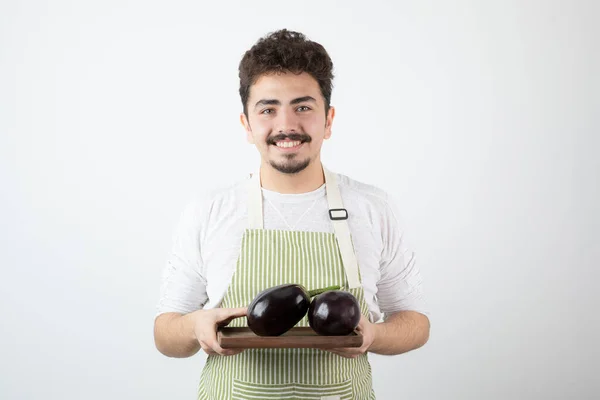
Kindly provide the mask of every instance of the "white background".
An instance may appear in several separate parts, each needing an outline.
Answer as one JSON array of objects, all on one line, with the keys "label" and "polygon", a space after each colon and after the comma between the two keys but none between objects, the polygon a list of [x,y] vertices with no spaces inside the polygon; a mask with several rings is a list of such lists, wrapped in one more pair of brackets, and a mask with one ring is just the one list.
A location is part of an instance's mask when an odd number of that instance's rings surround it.
[{"label": "white background", "polygon": [[431,340],[423,349],[396,357],[373,356],[374,384],[379,399],[596,399],[600,397],[598,296],[599,208],[600,8],[597,1],[407,1],[329,2],[71,1],[0,1],[0,399],[193,399],[204,358],[167,359],[154,348],[152,330],[160,280],[175,223],[183,207],[199,189],[232,182],[255,167],[259,153],[247,144],[240,124],[237,67],[242,54],[263,34],[285,27],[303,32],[326,47],[336,65],[333,103],[338,109],[332,138],[322,150],[328,168],[386,189],[399,200],[408,236],[418,255],[432,316]]}]

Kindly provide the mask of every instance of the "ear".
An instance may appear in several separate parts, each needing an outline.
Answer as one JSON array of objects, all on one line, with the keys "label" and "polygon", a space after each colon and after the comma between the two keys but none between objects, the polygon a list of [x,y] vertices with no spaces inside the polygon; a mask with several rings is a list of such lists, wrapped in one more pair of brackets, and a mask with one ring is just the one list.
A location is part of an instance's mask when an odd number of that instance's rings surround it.
[{"label": "ear", "polygon": [[248,143],[253,144],[254,144],[254,139],[250,125],[248,119],[244,113],[242,112],[240,115],[240,121],[246,132],[246,136]]},{"label": "ear", "polygon": [[328,139],[331,137],[332,131],[332,126],[335,115],[335,107],[331,106],[330,107],[327,113],[326,119],[325,134],[324,139]]}]

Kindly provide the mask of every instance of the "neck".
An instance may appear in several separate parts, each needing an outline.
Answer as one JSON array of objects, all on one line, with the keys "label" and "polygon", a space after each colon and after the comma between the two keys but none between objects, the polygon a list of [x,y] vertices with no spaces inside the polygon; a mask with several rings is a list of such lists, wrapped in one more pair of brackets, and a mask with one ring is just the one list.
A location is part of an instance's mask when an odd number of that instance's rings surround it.
[{"label": "neck", "polygon": [[261,187],[267,190],[277,192],[283,194],[295,194],[311,192],[319,188],[325,183],[323,169],[319,158],[311,162],[305,169],[295,174],[289,174],[283,173],[275,169],[270,164],[262,162],[260,170]]}]

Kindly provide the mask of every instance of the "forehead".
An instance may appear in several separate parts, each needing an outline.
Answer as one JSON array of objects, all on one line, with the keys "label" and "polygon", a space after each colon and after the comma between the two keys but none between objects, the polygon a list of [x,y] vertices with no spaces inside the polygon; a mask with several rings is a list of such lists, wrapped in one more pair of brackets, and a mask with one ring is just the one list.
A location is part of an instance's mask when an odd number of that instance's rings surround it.
[{"label": "forehead", "polygon": [[310,75],[304,72],[300,74],[288,73],[273,73],[262,75],[250,88],[250,102],[267,98],[271,99],[286,100],[309,95],[319,100],[321,99],[320,88],[317,81]]}]

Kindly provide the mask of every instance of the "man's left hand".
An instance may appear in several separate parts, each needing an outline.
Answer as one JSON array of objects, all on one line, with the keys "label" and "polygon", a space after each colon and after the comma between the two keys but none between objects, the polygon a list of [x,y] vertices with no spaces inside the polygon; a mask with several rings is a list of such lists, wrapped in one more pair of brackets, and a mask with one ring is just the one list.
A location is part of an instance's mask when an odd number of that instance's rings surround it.
[{"label": "man's left hand", "polygon": [[322,349],[328,351],[346,358],[355,358],[367,352],[373,343],[375,339],[376,328],[374,324],[369,321],[364,315],[362,315],[357,328],[355,329],[360,332],[363,336],[363,343],[361,347],[344,348]]}]

